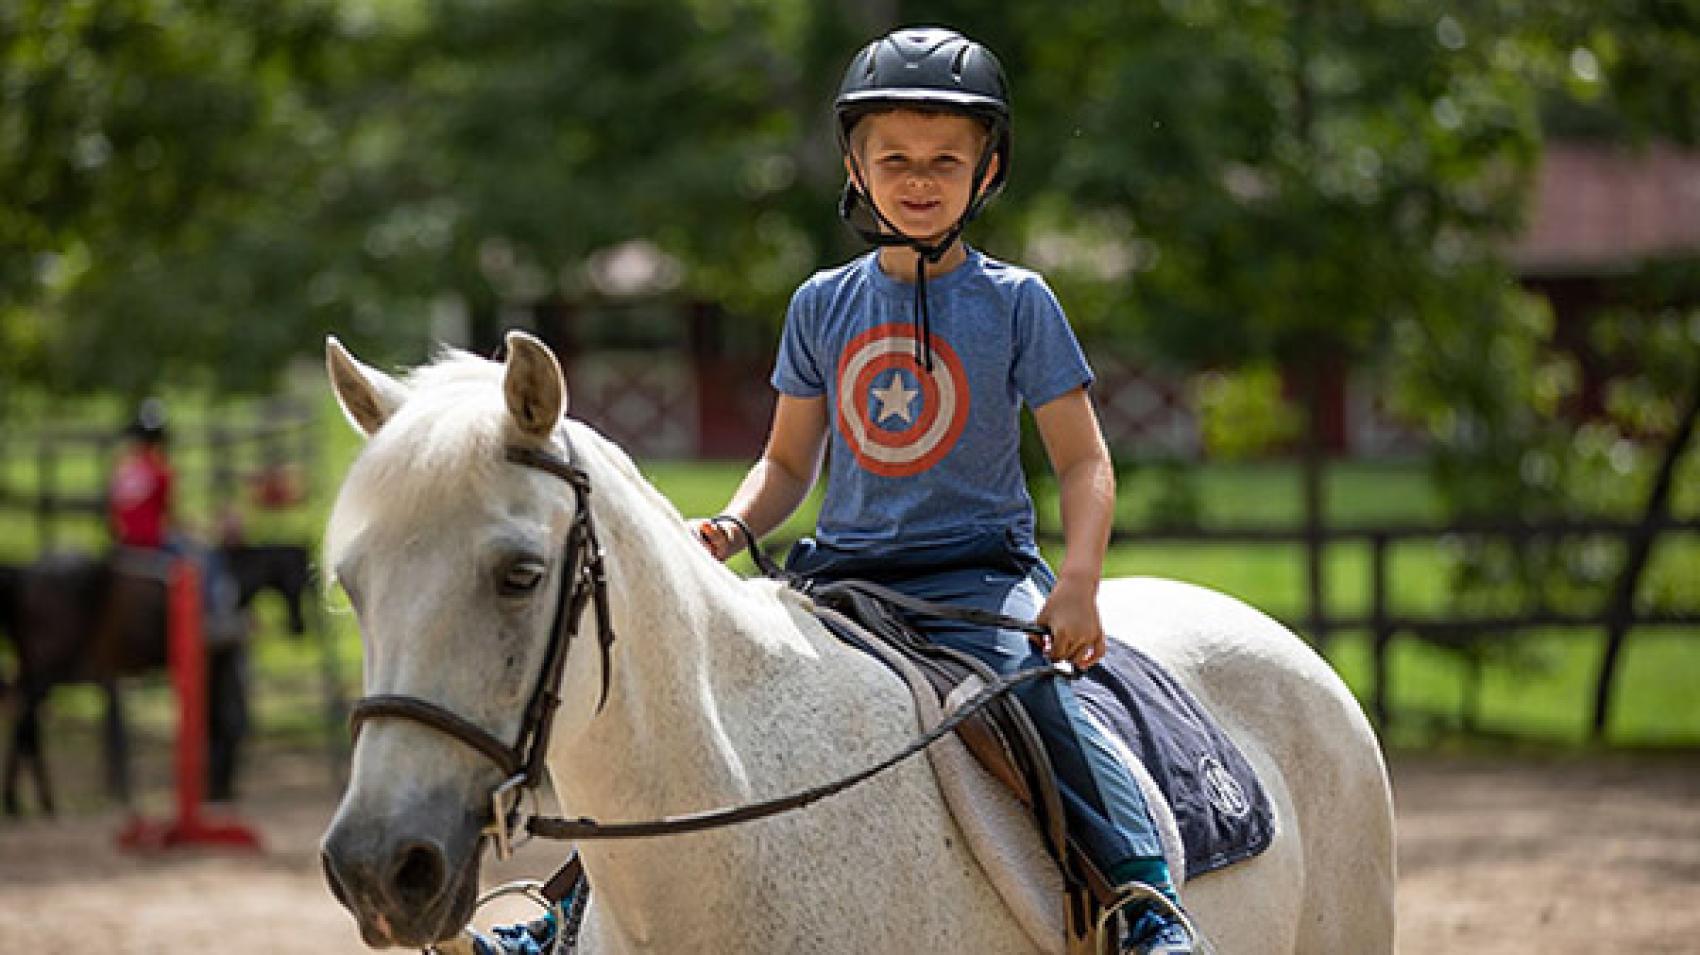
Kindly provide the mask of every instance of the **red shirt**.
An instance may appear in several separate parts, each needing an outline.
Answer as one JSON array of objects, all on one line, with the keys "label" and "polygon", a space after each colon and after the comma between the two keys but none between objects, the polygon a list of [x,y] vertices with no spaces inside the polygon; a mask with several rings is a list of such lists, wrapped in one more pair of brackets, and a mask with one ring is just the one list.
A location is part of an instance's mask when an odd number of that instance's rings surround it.
[{"label": "red shirt", "polygon": [[144,548],[158,548],[164,544],[169,514],[173,474],[163,454],[157,449],[144,446],[126,454],[117,463],[109,490],[108,505],[110,522],[119,545]]}]

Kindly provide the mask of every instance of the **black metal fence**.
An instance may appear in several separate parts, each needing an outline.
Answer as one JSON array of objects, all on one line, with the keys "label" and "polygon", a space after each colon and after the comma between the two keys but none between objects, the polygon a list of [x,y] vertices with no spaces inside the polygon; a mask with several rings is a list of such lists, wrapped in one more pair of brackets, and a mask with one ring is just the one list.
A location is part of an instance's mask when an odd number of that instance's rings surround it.
[{"label": "black metal fence", "polygon": [[[172,453],[182,481],[186,479],[200,501],[234,502],[247,491],[258,497],[273,495],[271,503],[288,507],[310,492],[319,448],[311,405],[287,398],[273,398],[257,403],[240,416],[222,417],[191,426],[173,426]],[[125,437],[120,427],[78,423],[31,429],[10,429],[0,436],[0,510],[32,514],[36,552],[50,551],[60,544],[63,523],[102,518],[105,508],[105,481]]]},{"label": "black metal fence", "polygon": [[[1409,636],[1454,646],[1490,640],[1514,639],[1519,633],[1539,629],[1600,630],[1607,642],[1606,655],[1596,682],[1593,721],[1596,735],[1602,733],[1608,720],[1616,657],[1631,628],[1700,628],[1700,608],[1652,610],[1637,606],[1635,595],[1653,539],[1669,533],[1700,534],[1700,519],[1653,518],[1635,521],[1559,520],[1540,522],[1459,522],[1442,525],[1397,524],[1323,527],[1225,527],[1178,529],[1115,529],[1112,544],[1278,545],[1325,550],[1338,544],[1368,548],[1368,608],[1354,615],[1330,612],[1323,587],[1313,584],[1302,619],[1283,621],[1322,648],[1334,633],[1366,632],[1371,638],[1372,672],[1369,694],[1374,717],[1385,727],[1392,722],[1390,648],[1396,637]],[[1614,539],[1622,542],[1627,555],[1609,599],[1593,610],[1581,611],[1537,605],[1512,613],[1476,614],[1442,611],[1415,612],[1401,608],[1389,571],[1395,549],[1415,544],[1433,544],[1452,539],[1500,541],[1515,547],[1538,540],[1577,537]],[[1054,534],[1045,534],[1047,543],[1061,543]]]}]

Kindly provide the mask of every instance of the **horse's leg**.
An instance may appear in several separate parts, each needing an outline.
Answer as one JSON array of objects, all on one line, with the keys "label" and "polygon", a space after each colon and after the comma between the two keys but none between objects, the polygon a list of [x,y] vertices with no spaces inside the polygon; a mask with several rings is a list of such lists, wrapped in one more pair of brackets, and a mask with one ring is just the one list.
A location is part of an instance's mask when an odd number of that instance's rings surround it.
[{"label": "horse's leg", "polygon": [[241,744],[247,732],[249,716],[246,681],[246,648],[239,644],[212,652],[208,659],[208,712],[208,798],[214,801],[228,801],[234,799]]},{"label": "horse's leg", "polygon": [[3,783],[0,787],[0,799],[3,803],[4,813],[9,817],[15,818],[22,814],[17,790],[22,758],[21,752],[24,741],[24,727],[22,713],[22,701],[20,697],[18,718],[14,721],[13,730],[9,738],[6,756],[4,763]]},{"label": "horse's leg", "polygon": [[57,812],[47,752],[43,742],[42,729],[42,715],[45,711],[46,693],[45,688],[32,707],[28,723],[27,754],[34,767],[39,801],[44,814],[53,815]]},{"label": "horse's leg", "polygon": [[34,778],[38,804],[44,814],[51,815],[56,813],[49,770],[41,740],[40,713],[46,697],[46,690],[22,684],[19,689],[17,716],[6,761],[4,777],[4,804],[6,813],[11,816],[21,815],[21,802],[18,791],[20,774],[27,767]]},{"label": "horse's leg", "polygon": [[104,723],[107,786],[109,795],[121,805],[130,806],[132,798],[132,790],[130,770],[130,755],[122,699],[117,679],[113,678],[102,682],[107,702]]}]

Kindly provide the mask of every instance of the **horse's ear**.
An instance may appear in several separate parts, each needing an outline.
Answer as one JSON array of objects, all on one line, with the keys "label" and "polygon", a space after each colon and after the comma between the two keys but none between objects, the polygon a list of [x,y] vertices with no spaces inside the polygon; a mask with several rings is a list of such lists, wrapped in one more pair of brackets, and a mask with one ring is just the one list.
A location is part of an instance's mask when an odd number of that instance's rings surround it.
[{"label": "horse's ear", "polygon": [[546,440],[552,435],[566,409],[567,403],[566,387],[556,358],[544,343],[530,334],[515,330],[506,334],[507,355],[504,391],[508,411],[522,432],[533,439]]},{"label": "horse's ear", "polygon": [[406,387],[385,373],[365,365],[354,358],[334,336],[326,336],[326,367],[334,391],[345,416],[354,427],[367,437],[372,437],[406,399],[408,392]]}]

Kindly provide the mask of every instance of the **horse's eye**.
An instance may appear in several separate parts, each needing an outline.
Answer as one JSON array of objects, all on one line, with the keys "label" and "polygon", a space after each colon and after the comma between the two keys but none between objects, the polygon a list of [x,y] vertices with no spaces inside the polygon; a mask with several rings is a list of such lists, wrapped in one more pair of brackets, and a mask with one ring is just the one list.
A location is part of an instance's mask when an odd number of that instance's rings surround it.
[{"label": "horse's eye", "polygon": [[524,596],[535,590],[542,582],[546,574],[546,566],[542,561],[533,559],[520,559],[507,567],[500,584],[501,593],[505,596]]}]

